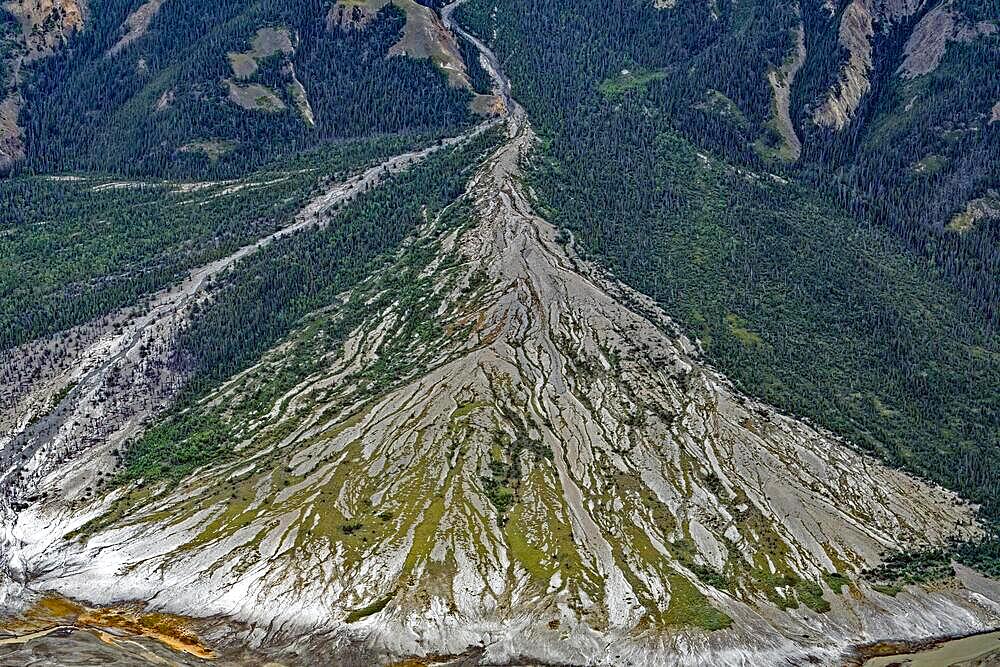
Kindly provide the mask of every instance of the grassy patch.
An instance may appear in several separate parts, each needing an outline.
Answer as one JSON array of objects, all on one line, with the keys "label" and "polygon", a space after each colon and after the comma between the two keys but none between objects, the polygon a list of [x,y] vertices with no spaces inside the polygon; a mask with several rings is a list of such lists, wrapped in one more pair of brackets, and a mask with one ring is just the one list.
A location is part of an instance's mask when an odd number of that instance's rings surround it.
[{"label": "grassy patch", "polygon": [[195,141],[181,146],[178,150],[183,153],[199,153],[208,158],[211,162],[215,162],[228,153],[236,148],[238,142],[221,140],[206,140],[204,141]]},{"label": "grassy patch", "polygon": [[748,127],[749,123],[746,117],[735,102],[720,91],[713,89],[708,89],[706,93],[705,101],[700,106],[705,110],[715,114],[742,127]]},{"label": "grassy patch", "polygon": [[651,82],[664,79],[667,75],[666,70],[646,70],[640,69],[635,71],[623,70],[617,75],[603,80],[598,87],[599,92],[607,99],[613,100],[633,91],[644,91]]},{"label": "grassy patch", "polygon": [[251,49],[241,53],[232,52],[227,54],[233,73],[238,79],[246,79],[252,76],[258,70],[258,62],[278,53],[288,55],[292,54],[294,50],[288,30],[284,28],[262,28],[257,31],[252,41]]},{"label": "grassy patch", "polygon": [[712,606],[708,599],[689,581],[685,577],[672,574],[669,578],[671,599],[667,611],[662,613],[660,619],[665,625],[681,627],[696,627],[711,631],[724,629],[730,627],[732,620],[729,616]]},{"label": "grassy patch", "polygon": [[841,593],[844,586],[849,586],[852,581],[845,576],[837,572],[830,573],[824,572],[823,575],[823,579],[834,593]]},{"label": "grassy patch", "polygon": [[794,588],[798,601],[818,613],[824,613],[830,611],[831,607],[830,603],[823,598],[823,590],[821,586],[815,582],[807,580],[801,579],[796,584]]},{"label": "grassy patch", "polygon": [[912,164],[912,170],[914,174],[925,176],[937,174],[946,168],[948,164],[948,160],[943,156],[936,154],[931,154]]},{"label": "grassy patch", "polygon": [[746,346],[750,347],[761,346],[764,342],[760,335],[749,329],[748,323],[742,318],[732,313],[726,315],[725,320],[729,328],[730,333]]},{"label": "grassy patch", "polygon": [[247,110],[259,110],[271,112],[281,111],[286,108],[285,104],[271,89],[259,84],[239,84],[227,79],[229,93],[228,97],[230,101]]},{"label": "grassy patch", "polygon": [[395,596],[395,590],[379,599],[364,607],[351,611],[345,618],[345,623],[354,623],[382,611],[392,600]]}]

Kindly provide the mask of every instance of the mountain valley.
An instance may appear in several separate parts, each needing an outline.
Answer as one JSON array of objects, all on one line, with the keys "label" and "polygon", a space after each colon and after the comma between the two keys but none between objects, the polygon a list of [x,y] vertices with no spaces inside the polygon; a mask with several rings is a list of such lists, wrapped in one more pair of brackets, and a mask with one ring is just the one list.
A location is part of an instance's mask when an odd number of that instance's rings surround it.
[{"label": "mountain valley", "polygon": [[[779,8],[789,32],[744,98],[719,83],[682,110],[677,101],[736,33],[755,45],[778,38],[734,2],[617,3],[601,24],[580,3],[570,15],[561,2],[309,2],[295,10],[270,3],[205,10],[234,13],[188,50],[172,32],[181,0],[107,4],[126,19],[94,18],[106,5],[89,2],[81,16],[119,28],[88,32],[41,62],[35,83],[62,101],[45,110],[33,107],[42,88],[12,92],[28,109],[23,156],[1,189],[4,252],[0,412],[0,663],[131,664],[836,665],[915,648],[909,642],[990,632],[1000,626],[1000,559],[996,459],[1000,365],[989,269],[996,256],[991,168],[944,161],[939,178],[965,179],[949,200],[963,221],[900,228],[892,204],[875,215],[862,199],[864,149],[852,169],[827,162],[851,127],[901,123],[873,109],[890,51],[899,63],[891,85],[947,72],[954,46],[997,43],[989,8],[863,2]],[[81,130],[50,124],[79,81],[138,56],[157,74],[80,118]],[[981,262],[952,272],[912,245],[936,234],[954,234]],[[824,79],[816,73],[817,11],[829,13],[844,56]],[[694,32],[619,33],[705,16],[706,51]],[[351,102],[351,85],[399,99],[393,113]],[[975,165],[994,153],[996,125],[978,125]],[[121,134],[143,104],[149,151]],[[320,67],[322,56],[362,48],[371,50],[337,71]],[[602,48],[626,43],[623,67],[598,65]],[[183,124],[185,96],[213,111]],[[834,169],[840,193],[813,186]],[[216,49],[206,74],[192,52]],[[58,61],[69,76],[45,79]],[[97,143],[74,147],[76,130]]]}]

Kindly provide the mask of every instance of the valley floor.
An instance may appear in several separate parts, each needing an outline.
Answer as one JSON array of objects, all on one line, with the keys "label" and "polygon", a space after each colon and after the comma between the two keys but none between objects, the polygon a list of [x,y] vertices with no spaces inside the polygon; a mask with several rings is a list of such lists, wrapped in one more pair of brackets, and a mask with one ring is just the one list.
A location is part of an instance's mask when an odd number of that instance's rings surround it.
[{"label": "valley floor", "polygon": [[[332,335],[338,312],[304,332],[324,349],[321,368],[254,413],[235,408],[294,361],[292,341],[278,346],[191,408],[229,423],[236,456],[203,467],[178,484],[139,482],[99,493],[97,480],[116,470],[111,450],[171,398],[137,383],[118,410],[125,417],[113,433],[100,431],[112,374],[142,378],[151,362],[138,345],[168,353],[207,277],[237,264],[241,253],[194,274],[119,329],[99,335],[71,372],[47,377],[4,418],[15,424],[1,446],[8,466],[0,512],[0,601],[22,620],[50,594],[88,602],[94,610],[73,610],[71,625],[90,629],[68,636],[81,649],[101,657],[109,642],[93,628],[123,627],[133,635],[129,650],[162,651],[165,618],[198,630],[191,644],[223,655],[244,650],[284,664],[388,664],[418,656],[457,655],[468,664],[649,665],[842,664],[858,643],[980,631],[1000,625],[1000,585],[961,567],[950,586],[879,592],[859,575],[889,552],[979,534],[974,509],[950,492],[886,467],[827,432],[738,393],[655,303],[579,257],[537,212],[520,173],[538,141],[491,51],[475,42],[505,104],[503,142],[470,171],[466,193],[412,237],[392,265],[345,296],[367,306],[366,316],[339,341]],[[397,157],[330,191],[302,212],[297,228],[324,224],[333,205],[430,152]],[[0,638],[1,657],[28,665],[35,649]],[[127,621],[106,622],[107,610],[137,599],[146,607],[114,612]],[[45,397],[70,386],[53,409]]]}]

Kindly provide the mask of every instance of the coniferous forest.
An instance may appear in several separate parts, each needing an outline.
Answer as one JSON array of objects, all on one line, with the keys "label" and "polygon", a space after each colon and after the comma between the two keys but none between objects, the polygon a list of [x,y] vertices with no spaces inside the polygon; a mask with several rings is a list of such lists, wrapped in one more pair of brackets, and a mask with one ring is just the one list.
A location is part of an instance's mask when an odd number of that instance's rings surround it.
[{"label": "coniferous forest", "polygon": [[[1000,123],[989,121],[990,106],[1000,98],[1000,36],[992,34],[968,43],[950,43],[936,71],[909,80],[898,76],[903,37],[880,34],[871,92],[846,131],[836,133],[806,121],[816,96],[837,80],[837,67],[848,58],[837,41],[837,21],[817,4],[801,13],[810,37],[809,53],[791,91],[791,110],[803,144],[802,157],[793,164],[760,147],[773,139],[768,69],[781,66],[794,46],[795,6],[770,2],[680,2],[666,10],[641,2],[516,2],[475,0],[461,8],[462,21],[495,48],[544,141],[532,180],[549,216],[568,231],[579,246],[638,289],[653,296],[703,343],[709,357],[744,389],[794,413],[808,417],[891,462],[959,491],[981,504],[985,515],[1000,520],[1000,290],[1000,220],[987,216],[960,232],[954,221],[970,200],[995,196],[1000,159]],[[964,10],[974,17],[991,11],[972,4]],[[927,170],[913,165],[927,155],[936,156]]]},{"label": "coniferous forest", "polygon": [[[610,618],[589,608],[618,585],[638,594],[620,605],[655,609],[631,629],[720,632],[740,622],[719,600],[768,604],[803,615],[839,612],[830,597],[866,578],[883,595],[952,576],[954,560],[1000,579],[1000,7],[995,0],[902,3],[829,0],[462,0],[453,16],[489,50],[449,29],[447,0],[87,0],[81,25],[39,43],[62,13],[25,35],[21,6],[0,10],[0,242],[0,376],[12,436],[0,431],[0,522],[52,497],[28,492],[34,472],[111,441],[101,422],[122,421],[100,463],[108,465],[73,503],[108,502],[65,535],[80,544],[192,481],[247,456],[253,465],[226,478],[213,530],[235,526],[233,508],[273,482],[279,488],[239,530],[260,519],[302,490],[319,465],[331,465],[314,499],[335,509],[292,538],[296,549],[328,530],[339,567],[358,563],[406,532],[398,588],[350,599],[345,624],[431,596],[411,582],[481,567],[413,554],[462,537],[489,533],[508,577],[566,596],[581,625]],[[896,521],[940,490],[960,529],[982,522],[982,533],[883,554],[879,566],[862,571],[863,549],[801,566],[810,547],[767,504],[727,478],[707,453],[715,445],[713,427],[755,455],[737,459],[749,469],[767,459],[803,472],[794,500],[852,535],[879,521],[856,507],[842,513],[822,492],[845,480],[908,480],[907,490],[841,491]],[[635,503],[622,527],[592,524],[613,567],[625,564],[620,582],[589,573],[576,521],[605,502]],[[853,476],[821,456],[789,462],[768,448],[795,440],[811,453],[822,443],[885,474]],[[369,472],[397,480],[440,464],[443,472],[431,487],[342,491]],[[629,366],[605,342],[641,331],[661,346]],[[669,501],[633,465],[653,440]],[[410,439],[377,429],[423,400],[426,406]],[[678,332],[657,319],[604,271],[663,306]],[[134,370],[136,404],[111,401],[122,368]],[[165,307],[150,305],[202,269],[211,276]],[[109,361],[84,356],[103,342],[124,350]],[[457,390],[434,374],[456,359]],[[104,400],[115,409],[74,412],[76,402]],[[880,525],[857,543],[906,534]],[[367,420],[341,451],[322,449]],[[599,416],[575,433],[565,414]],[[100,436],[62,437],[86,420]],[[666,359],[699,373],[657,374]],[[414,451],[402,464],[373,451]],[[670,537],[646,548],[650,525]],[[410,395],[379,404],[406,381]],[[509,76],[513,100],[493,88]]]},{"label": "coniferous forest", "polygon": [[[318,0],[254,3],[184,0],[167,4],[154,17],[147,35],[109,56],[120,35],[120,26],[136,3],[126,0],[108,0],[93,12],[94,22],[64,49],[34,65],[21,117],[29,153],[20,170],[27,173],[81,170],[173,178],[210,177],[225,178],[242,175],[281,155],[352,138],[404,133],[451,133],[471,121],[468,92],[444,84],[430,61],[386,56],[391,46],[400,39],[405,17],[394,5],[386,5],[368,30],[343,29],[326,24],[329,3]],[[257,31],[267,27],[288,31],[291,54],[280,50],[260,59],[255,71],[247,78],[237,78],[228,55],[248,52]],[[240,86],[263,86],[272,107],[246,110],[230,100],[226,83],[238,79]],[[290,85],[297,80],[305,91],[315,124],[301,117]]]}]

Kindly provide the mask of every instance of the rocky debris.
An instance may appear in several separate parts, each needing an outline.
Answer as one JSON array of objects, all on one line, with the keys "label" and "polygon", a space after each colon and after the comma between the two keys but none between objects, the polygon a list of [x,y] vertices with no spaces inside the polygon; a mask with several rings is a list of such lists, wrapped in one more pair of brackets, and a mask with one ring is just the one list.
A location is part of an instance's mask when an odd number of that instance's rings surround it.
[{"label": "rocky debris", "polygon": [[145,35],[151,22],[166,0],[148,0],[127,17],[122,27],[123,36],[109,49],[109,55],[116,55],[133,42]]},{"label": "rocky debris", "polygon": [[852,0],[843,13],[839,30],[839,43],[848,53],[848,60],[841,70],[838,81],[829,92],[826,101],[812,113],[815,124],[837,131],[842,129],[848,125],[862,98],[870,88],[869,76],[873,66],[873,52],[872,39],[874,35],[873,17],[866,0]]},{"label": "rocky debris", "polygon": [[1000,100],[991,108],[990,122],[991,124],[994,122],[1000,122]]},{"label": "rocky debris", "polygon": [[15,91],[0,101],[0,176],[9,170],[15,162],[24,157],[23,131],[17,122],[20,109],[20,97]]},{"label": "rocky debris", "polygon": [[[520,171],[537,143],[523,109],[517,105],[492,53],[480,47],[506,114],[507,140],[471,173],[465,194],[406,243],[392,267],[368,279],[343,299],[366,306],[366,315],[337,338],[343,310],[334,303],[310,330],[323,363],[289,391],[248,412],[237,408],[296,358],[295,336],[208,396],[198,409],[215,410],[233,429],[236,456],[207,465],[175,486],[139,483],[73,506],[60,498],[69,478],[93,469],[94,448],[31,478],[43,500],[2,517],[0,542],[35,587],[102,604],[122,599],[154,599],[158,609],[187,616],[225,616],[255,628],[241,639],[291,655],[358,656],[358,664],[381,664],[409,656],[460,655],[471,647],[488,663],[680,665],[840,664],[846,646],[876,639],[984,629],[1000,622],[991,583],[961,578],[953,587],[927,591],[913,586],[893,598],[875,591],[856,576],[888,552],[980,534],[972,509],[948,492],[881,464],[824,431],[738,393],[655,304],[576,255],[553,226],[537,215]],[[320,218],[346,189],[336,189],[304,210],[301,221]],[[22,590],[7,580],[0,590]]]},{"label": "rocky debris", "polygon": [[776,153],[788,161],[796,161],[800,157],[802,146],[790,115],[790,93],[796,75],[805,62],[806,56],[805,35],[803,26],[800,22],[793,30],[795,38],[794,52],[788,57],[780,69],[771,69],[768,73],[768,79],[774,95],[774,110],[773,123],[784,144]]},{"label": "rocky debris", "polygon": [[[21,510],[45,499],[56,501],[71,515],[77,514],[82,504],[94,501],[103,482],[115,472],[125,441],[134,436],[151,417],[160,412],[180,388],[186,369],[174,362],[178,334],[184,329],[193,309],[211,297],[211,279],[238,263],[241,259],[276,240],[305,229],[328,225],[330,212],[342,202],[370,188],[389,175],[407,169],[434,152],[484,130],[484,124],[459,137],[446,139],[437,145],[393,157],[341,183],[331,184],[302,210],[293,223],[229,255],[190,272],[182,282],[153,296],[142,311],[126,310],[53,337],[3,352],[0,378],[17,380],[4,387],[0,431],[0,608],[22,600],[27,562],[21,539],[12,532]],[[29,537],[37,549],[58,536],[47,528]]]},{"label": "rocky debris", "polygon": [[[473,173],[463,202],[471,206],[471,221],[431,221],[408,247],[427,247],[425,264],[393,266],[386,275],[418,270],[411,295],[388,293],[378,274],[358,289],[372,313],[340,343],[329,345],[325,366],[246,422],[236,422],[239,457],[203,469],[176,487],[140,490],[141,502],[125,502],[119,492],[74,509],[57,500],[23,510],[11,530],[37,575],[31,585],[104,604],[118,597],[153,599],[166,611],[187,615],[223,614],[260,629],[251,640],[267,646],[308,644],[327,656],[364,646],[373,664],[411,655],[459,654],[471,646],[484,646],[484,660],[659,665],[669,656],[679,665],[730,665],[812,660],[835,665],[844,646],[863,638],[987,626],[991,612],[960,592],[913,592],[891,599],[853,579],[886,550],[930,544],[977,531],[970,509],[950,494],[866,458],[832,436],[737,393],[653,303],[572,254],[549,223],[535,215],[519,171],[536,141],[522,109],[509,102],[508,140]],[[236,406],[261,377],[278,372],[290,349],[284,344],[206,399],[206,406]],[[851,593],[843,596],[824,585],[824,574],[849,577]],[[54,469],[41,486],[61,489],[66,472]],[[435,323],[413,335],[412,318]],[[83,526],[80,539],[64,537]]]},{"label": "rocky debris", "polygon": [[292,62],[288,62],[285,66],[282,71],[288,82],[287,87],[289,94],[294,102],[299,113],[304,122],[310,127],[315,127],[315,116],[305,88],[297,76]]},{"label": "rocky debris", "polygon": [[877,21],[881,23],[893,23],[910,17],[919,11],[927,2],[927,0],[867,0]]},{"label": "rocky debris", "polygon": [[994,34],[997,30],[996,24],[988,21],[969,23],[956,13],[953,5],[950,1],[946,1],[930,10],[917,24],[906,43],[904,49],[905,58],[897,71],[903,78],[912,78],[934,71],[944,55],[948,42],[968,42],[982,36]]},{"label": "rocky debris", "polygon": [[167,110],[174,102],[176,98],[176,91],[172,88],[171,88],[164,91],[157,100],[153,108],[154,112],[161,112]]}]

